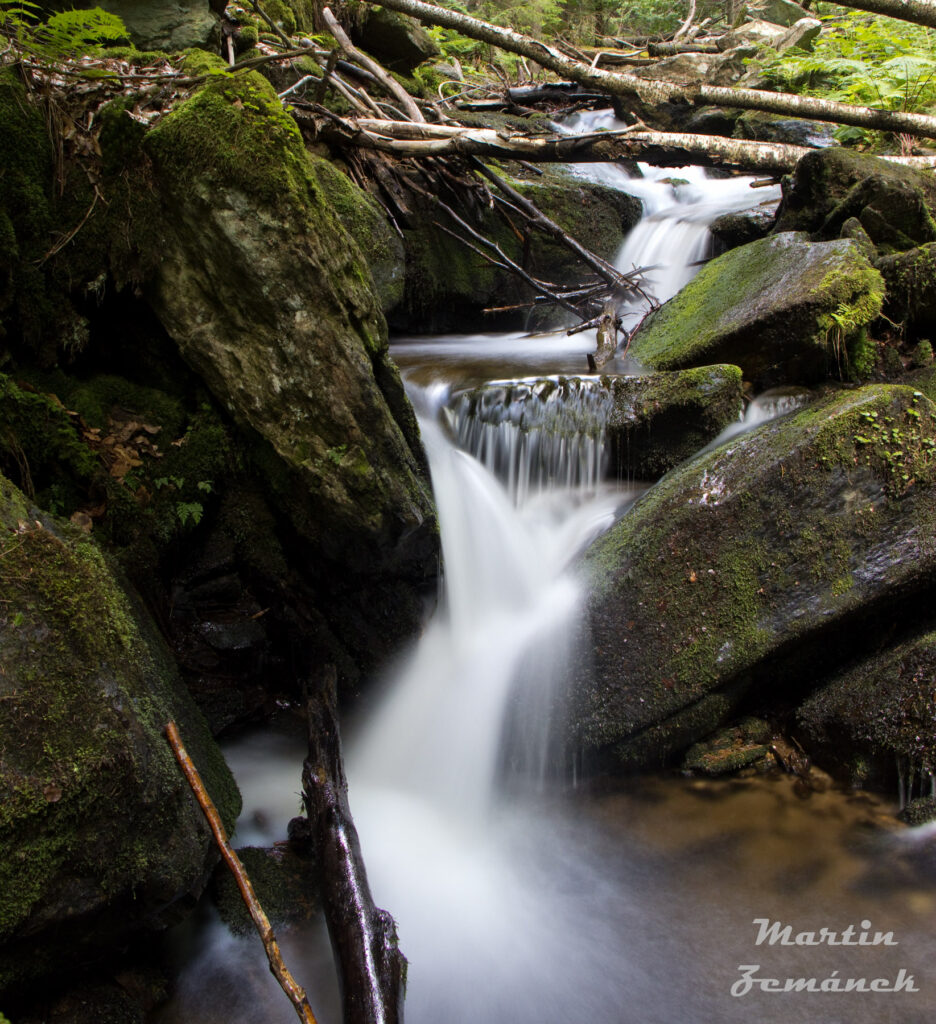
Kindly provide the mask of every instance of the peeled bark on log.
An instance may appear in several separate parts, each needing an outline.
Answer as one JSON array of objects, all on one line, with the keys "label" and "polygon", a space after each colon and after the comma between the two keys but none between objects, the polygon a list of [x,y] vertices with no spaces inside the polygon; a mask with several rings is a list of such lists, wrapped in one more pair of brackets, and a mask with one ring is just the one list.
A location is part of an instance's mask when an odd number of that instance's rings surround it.
[{"label": "peeled bark on log", "polygon": [[336,712],[336,672],[333,666],[326,667],[320,691],[308,700],[309,755],[303,765],[303,799],[322,876],[321,898],[336,965],[342,997],[344,1024],[402,1024],[406,968],[406,960],[399,949],[393,916],[373,905],[357,833],[350,813]]},{"label": "peeled bark on log", "polygon": [[930,27],[936,27],[936,5],[930,0],[832,0],[837,5],[889,17]]},{"label": "peeled bark on log", "polygon": [[[605,71],[569,58],[556,49],[515,31],[494,26],[466,15],[417,0],[380,0],[380,5],[428,23],[454,29],[468,36],[534,60],[542,66],[587,87],[618,96],[636,96],[645,103],[680,102],[748,109],[877,130],[936,138],[936,117],[920,114],[890,111],[789,94],[707,85],[681,85],[671,82],[646,80],[631,74]],[[376,5],[379,0],[365,0]]]},{"label": "peeled bark on log", "polygon": [[713,42],[679,41],[681,42],[664,42],[648,44],[647,51],[651,57],[657,57],[672,56],[683,53],[708,53],[715,54],[721,52],[717,44]]},{"label": "peeled bark on log", "polygon": [[[609,162],[620,159],[638,159],[659,166],[679,166],[687,164],[716,165],[757,172],[786,173],[792,170],[800,158],[811,151],[808,147],[687,133],[670,133],[629,130],[600,132],[577,136],[561,135],[545,138],[451,125],[417,124],[364,117],[345,121],[333,118],[326,122],[297,109],[293,114],[301,124],[308,120],[314,123],[316,133],[329,142],[381,151],[401,157],[421,158],[458,155],[540,162]],[[936,167],[936,157],[884,157],[892,162],[922,168]]]}]

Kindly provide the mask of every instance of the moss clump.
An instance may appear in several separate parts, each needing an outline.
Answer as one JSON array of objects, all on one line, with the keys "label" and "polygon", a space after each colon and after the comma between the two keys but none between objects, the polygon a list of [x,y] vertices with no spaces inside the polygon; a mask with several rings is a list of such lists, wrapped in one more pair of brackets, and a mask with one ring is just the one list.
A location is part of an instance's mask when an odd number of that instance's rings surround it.
[{"label": "moss clump", "polygon": [[933,348],[931,342],[927,339],[921,339],[914,347],[911,353],[911,366],[914,368],[924,368],[930,366],[934,360]]},{"label": "moss clump", "polygon": [[217,81],[211,81],[148,133],[145,148],[168,171],[172,173],[181,187],[194,180],[221,183],[226,187],[239,189],[259,202],[276,203],[286,194],[305,193],[312,186],[302,139],[295,122],[285,112],[272,86],[255,71],[233,77],[219,77]]},{"label": "moss clump", "polygon": [[739,247],[709,262],[678,295],[649,317],[632,341],[632,355],[654,369],[674,369],[714,362],[733,362],[741,367],[746,379],[764,383],[808,382],[823,377],[839,350],[843,361],[845,347],[880,311],[884,290],[881,277],[851,240],[812,244],[800,233],[774,236]]}]

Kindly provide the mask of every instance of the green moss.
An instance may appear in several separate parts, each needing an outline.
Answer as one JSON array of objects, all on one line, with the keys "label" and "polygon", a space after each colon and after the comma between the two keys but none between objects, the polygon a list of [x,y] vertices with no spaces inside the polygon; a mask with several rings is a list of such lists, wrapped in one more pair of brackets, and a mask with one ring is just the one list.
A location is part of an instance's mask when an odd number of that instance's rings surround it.
[{"label": "green moss", "polygon": [[175,110],[147,134],[146,149],[163,167],[172,172],[181,186],[193,180],[222,183],[228,188],[238,188],[260,202],[276,203],[285,194],[302,194],[303,200],[315,193],[301,136],[295,122],[285,112],[272,86],[255,71],[208,82],[198,93]]}]

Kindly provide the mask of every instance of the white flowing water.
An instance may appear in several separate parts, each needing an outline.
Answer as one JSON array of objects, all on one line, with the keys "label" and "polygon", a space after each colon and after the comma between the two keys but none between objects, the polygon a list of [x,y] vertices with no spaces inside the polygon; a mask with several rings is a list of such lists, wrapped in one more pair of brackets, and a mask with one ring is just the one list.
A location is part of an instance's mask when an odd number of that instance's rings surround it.
[{"label": "white flowing water", "polygon": [[[395,916],[409,968],[405,1018],[412,1024],[708,1024],[733,1021],[911,1022],[935,1019],[933,992],[898,1003],[840,995],[729,995],[740,964],[762,962],[769,976],[810,976],[820,970],[893,977],[901,966],[920,975],[936,950],[927,928],[936,900],[922,865],[879,838],[855,842],[883,817],[881,801],[820,793],[808,804],[797,798],[788,779],[691,783],[649,779],[603,792],[569,791],[570,753],[556,743],[562,693],[577,658],[574,641],[583,589],[568,566],[634,494],[603,483],[601,410],[589,386],[533,386],[525,377],[583,369],[587,340],[556,335],[527,338],[517,334],[410,341],[394,348],[419,415],[439,510],[445,567],[442,603],[417,644],[383,681],[383,691],[346,746],[351,802],[375,899]],[[256,939],[234,939],[215,922],[180,978],[176,1000],[160,1019],[165,1024],[287,1024],[293,1012],[265,972]],[[691,274],[712,216],[736,204],[737,179],[726,185],[686,170],[637,180],[591,167],[642,194],[649,215],[642,224],[652,256],[629,239],[618,265],[655,263],[658,296]],[[843,928],[867,918],[894,931],[903,945],[850,958],[828,949],[756,949],[751,921],[763,916],[810,928]],[[269,843],[298,807],[301,736],[274,799],[268,778],[250,768],[258,751],[249,740],[236,746],[234,762],[252,809],[240,832]],[[336,1024],[340,1017],[325,937],[319,929],[284,937],[284,954],[305,985],[322,1024]],[[752,407],[751,417],[783,413],[792,399],[777,397]],[[496,382],[473,399],[465,391],[487,380]],[[292,740],[278,738],[274,749],[282,753]]]}]

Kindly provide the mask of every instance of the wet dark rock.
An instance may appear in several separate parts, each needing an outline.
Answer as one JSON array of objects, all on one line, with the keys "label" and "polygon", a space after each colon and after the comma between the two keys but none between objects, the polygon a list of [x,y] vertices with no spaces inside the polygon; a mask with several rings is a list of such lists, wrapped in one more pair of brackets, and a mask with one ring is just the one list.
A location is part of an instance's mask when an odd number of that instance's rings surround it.
[{"label": "wet dark rock", "polygon": [[716,218],[709,227],[719,252],[733,249],[765,237],[771,229],[775,221],[777,206],[774,201],[749,210],[724,214]]},{"label": "wet dark rock", "polygon": [[835,145],[834,133],[836,126],[832,124],[805,120],[758,112],[748,111],[735,121],[733,134],[736,138],[817,148],[823,148]]},{"label": "wet dark rock", "polygon": [[775,232],[808,231],[816,238],[827,239],[838,237],[844,224],[849,218],[856,217],[876,246],[903,249],[936,240],[936,224],[931,213],[936,209],[936,181],[931,173],[842,148],[832,148],[808,154],[799,161],[792,176],[784,181],[784,192]]},{"label": "wet dark rock", "polygon": [[0,778],[0,1001],[24,985],[49,974],[61,982],[149,931],[178,922],[200,894],[217,855],[213,839],[163,736],[164,724],[174,718],[228,828],[232,827],[241,803],[236,786],[146,612],[90,537],[37,511],[6,479],[0,476],[0,550],[4,556],[0,585],[0,701],[0,745],[4,752]]},{"label": "wet dark rock", "polygon": [[[924,396],[907,388],[879,385],[829,397],[740,437],[675,469],[639,500],[632,510],[587,552],[582,565],[592,584],[588,608],[583,672],[570,697],[573,738],[599,763],[634,768],[664,761],[725,722],[742,700],[768,702],[823,681],[824,675],[888,630],[905,603],[924,600],[936,572],[936,519],[932,495],[936,470],[936,410]],[[903,437],[896,450],[890,446],[894,428]]]},{"label": "wet dark rock", "polygon": [[884,283],[854,242],[846,240],[812,244],[802,232],[774,235],[735,249],[710,261],[680,293],[648,317],[632,339],[631,354],[650,369],[664,370],[721,362],[740,365],[746,379],[760,386],[820,380],[836,368],[836,347],[842,350],[880,313]]},{"label": "wet dark rock", "polygon": [[[315,860],[306,855],[300,856],[288,845],[280,845],[271,849],[254,847],[240,848],[237,853],[254,888],[257,897],[274,928],[305,923],[315,919],[320,914],[319,889],[320,881]],[[217,866],[211,881],[211,895],[222,919],[235,935],[251,934],[255,927],[241,895],[237,883],[227,866],[222,863]]]},{"label": "wet dark rock", "polygon": [[891,645],[841,674],[805,702],[798,712],[798,720],[812,746],[849,781],[859,784],[867,782],[896,788],[898,761],[907,783],[919,776],[925,779],[925,790],[929,793],[929,775],[936,771],[936,694],[932,685],[936,667],[936,633],[928,631]]}]

